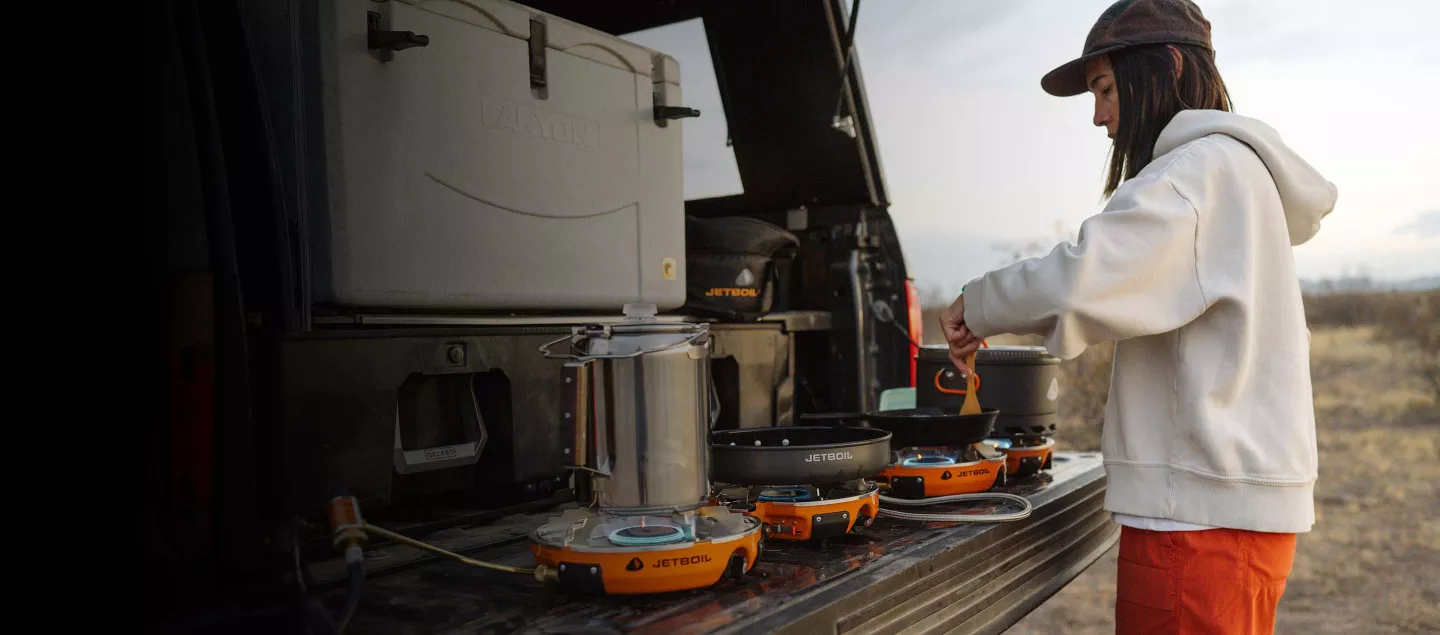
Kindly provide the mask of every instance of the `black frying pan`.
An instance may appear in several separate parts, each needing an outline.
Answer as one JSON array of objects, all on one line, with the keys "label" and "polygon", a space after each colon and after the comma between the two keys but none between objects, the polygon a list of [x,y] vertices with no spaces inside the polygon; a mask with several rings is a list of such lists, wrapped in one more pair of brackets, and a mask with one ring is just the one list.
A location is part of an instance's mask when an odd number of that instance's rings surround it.
[{"label": "black frying pan", "polygon": [[798,425],[805,426],[851,426],[868,427],[868,418],[866,414],[859,412],[834,412],[830,413],[816,413],[800,415]]},{"label": "black frying pan", "polygon": [[896,448],[936,446],[964,446],[980,442],[990,436],[994,424],[999,413],[998,409],[989,408],[976,415],[961,415],[957,413],[946,413],[934,407],[870,412],[864,416],[870,427],[887,430],[892,433],[891,445]]},{"label": "black frying pan", "polygon": [[874,476],[890,463],[890,433],[884,430],[855,427],[801,426],[780,426],[711,432],[711,480],[732,485],[807,485],[842,482]]}]

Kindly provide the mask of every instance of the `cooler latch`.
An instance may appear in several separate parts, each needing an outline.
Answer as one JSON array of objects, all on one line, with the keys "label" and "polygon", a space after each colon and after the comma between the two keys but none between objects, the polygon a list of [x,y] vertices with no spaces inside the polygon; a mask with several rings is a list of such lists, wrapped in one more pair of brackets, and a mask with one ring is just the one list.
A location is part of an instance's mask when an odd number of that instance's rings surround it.
[{"label": "cooler latch", "polygon": [[657,126],[662,127],[668,127],[668,120],[686,118],[699,117],[701,114],[699,110],[692,108],[680,106],[669,106],[661,104],[660,94],[653,94],[654,100],[654,120]]},{"label": "cooler latch", "polygon": [[532,95],[538,99],[548,99],[548,85],[546,52],[547,42],[547,26],[542,16],[532,16],[529,22],[530,28],[530,35],[528,39],[528,60],[530,84]]},{"label": "cooler latch", "polygon": [[368,11],[367,16],[367,48],[378,61],[386,62],[390,61],[393,52],[411,48],[428,46],[430,38],[426,35],[419,34],[409,31],[395,31],[384,28],[387,22],[379,11]]}]

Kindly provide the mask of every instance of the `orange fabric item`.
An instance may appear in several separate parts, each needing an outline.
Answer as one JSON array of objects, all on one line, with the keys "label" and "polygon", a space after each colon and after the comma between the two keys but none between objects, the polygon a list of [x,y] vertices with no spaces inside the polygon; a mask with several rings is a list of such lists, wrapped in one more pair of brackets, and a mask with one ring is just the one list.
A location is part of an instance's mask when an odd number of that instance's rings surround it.
[{"label": "orange fabric item", "polygon": [[1237,635],[1268,634],[1274,631],[1276,610],[1293,563],[1297,535],[1225,529],[1162,532],[1122,527],[1117,580],[1116,635],[1162,634],[1167,635],[1212,634]]}]

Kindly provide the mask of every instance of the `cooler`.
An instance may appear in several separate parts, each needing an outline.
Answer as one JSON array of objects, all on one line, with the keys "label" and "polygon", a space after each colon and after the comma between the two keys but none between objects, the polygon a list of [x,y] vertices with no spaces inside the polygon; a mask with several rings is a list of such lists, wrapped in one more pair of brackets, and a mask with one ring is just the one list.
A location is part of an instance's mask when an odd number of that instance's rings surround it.
[{"label": "cooler", "polygon": [[432,1],[335,0],[322,4],[319,22],[328,206],[312,219],[316,300],[321,305],[407,309],[494,310],[617,310],[625,303],[646,302],[667,310],[682,305],[686,292],[680,122],[655,118],[655,105],[680,105],[679,68],[672,58],[597,31],[502,0]]}]

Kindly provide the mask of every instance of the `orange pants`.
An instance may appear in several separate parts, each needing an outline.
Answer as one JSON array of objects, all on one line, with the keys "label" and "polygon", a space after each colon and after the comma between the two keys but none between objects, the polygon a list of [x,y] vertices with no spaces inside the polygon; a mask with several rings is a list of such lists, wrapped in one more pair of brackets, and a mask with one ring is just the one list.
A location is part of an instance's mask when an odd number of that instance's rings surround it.
[{"label": "orange pants", "polygon": [[1292,566],[1296,545],[1296,534],[1264,533],[1229,529],[1165,532],[1122,527],[1117,580],[1116,635],[1157,634],[1212,634],[1240,635],[1273,633],[1278,604]]}]

